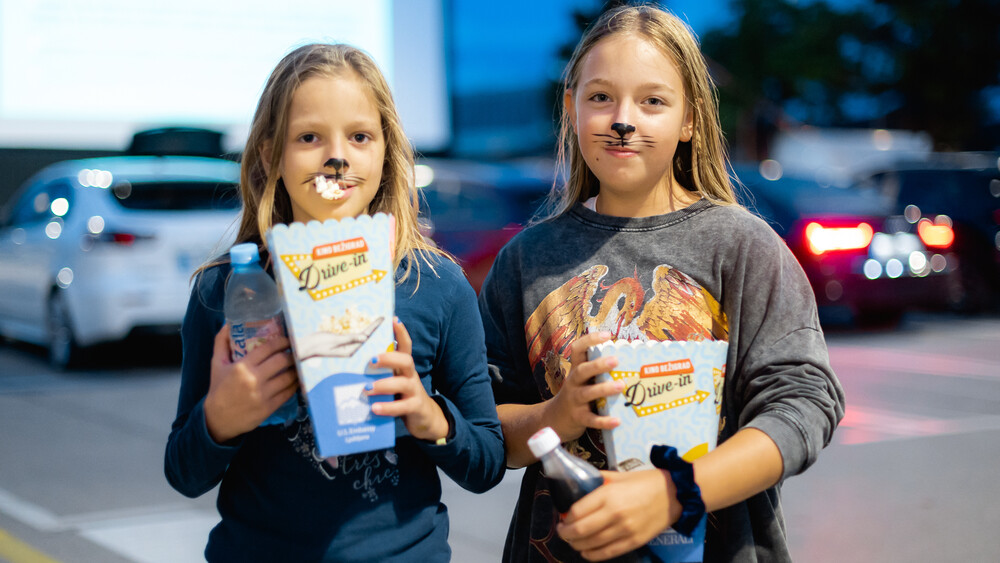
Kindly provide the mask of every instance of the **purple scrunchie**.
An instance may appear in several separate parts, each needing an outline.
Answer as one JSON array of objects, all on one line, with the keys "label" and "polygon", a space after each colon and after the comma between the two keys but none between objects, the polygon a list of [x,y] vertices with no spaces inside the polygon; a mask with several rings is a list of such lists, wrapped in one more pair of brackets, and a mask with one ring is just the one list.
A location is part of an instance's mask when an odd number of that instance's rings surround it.
[{"label": "purple scrunchie", "polygon": [[693,466],[682,458],[674,447],[660,445],[656,445],[651,447],[650,460],[656,468],[668,470],[675,485],[677,498],[682,507],[682,513],[680,517],[672,526],[675,531],[687,537],[691,536],[705,513],[705,506],[701,496],[700,489],[694,479]]}]

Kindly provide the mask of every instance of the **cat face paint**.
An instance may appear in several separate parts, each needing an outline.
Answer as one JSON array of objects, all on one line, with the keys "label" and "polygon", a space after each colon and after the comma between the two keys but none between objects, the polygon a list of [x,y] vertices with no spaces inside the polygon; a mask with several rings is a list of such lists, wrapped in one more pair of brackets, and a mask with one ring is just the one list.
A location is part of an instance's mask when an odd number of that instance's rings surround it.
[{"label": "cat face paint", "polygon": [[656,145],[651,136],[631,135],[636,131],[636,126],[629,124],[616,122],[611,125],[611,129],[614,131],[615,135],[600,133],[594,133],[595,143],[602,143],[606,146],[618,146],[623,148],[630,146],[638,146],[650,148]]}]

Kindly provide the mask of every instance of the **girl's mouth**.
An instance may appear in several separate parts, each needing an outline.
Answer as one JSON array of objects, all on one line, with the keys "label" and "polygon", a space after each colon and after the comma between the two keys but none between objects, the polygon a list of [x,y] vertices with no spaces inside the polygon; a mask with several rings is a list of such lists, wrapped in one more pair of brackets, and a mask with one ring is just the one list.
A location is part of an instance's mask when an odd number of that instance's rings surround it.
[{"label": "girl's mouth", "polygon": [[625,148],[617,146],[605,146],[605,151],[609,154],[614,157],[621,158],[627,158],[636,156],[638,153],[638,151],[629,148]]},{"label": "girl's mouth", "polygon": [[314,178],[314,186],[318,194],[326,200],[341,200],[353,186],[349,186],[342,180],[338,181],[334,179],[329,179],[325,176],[319,175]]}]

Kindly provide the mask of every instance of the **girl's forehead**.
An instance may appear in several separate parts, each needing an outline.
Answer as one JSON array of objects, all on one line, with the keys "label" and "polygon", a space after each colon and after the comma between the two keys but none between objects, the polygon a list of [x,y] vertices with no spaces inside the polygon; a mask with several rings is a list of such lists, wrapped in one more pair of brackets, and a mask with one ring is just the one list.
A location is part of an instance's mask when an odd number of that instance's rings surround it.
[{"label": "girl's forehead", "polygon": [[656,77],[680,84],[681,80],[680,70],[671,56],[656,42],[644,36],[633,33],[618,33],[603,38],[594,44],[581,61],[577,78],[577,85],[582,86],[592,79],[610,79],[608,78],[643,80]]},{"label": "girl's forehead", "polygon": [[291,97],[290,110],[294,113],[298,110],[312,110],[328,106],[332,100],[336,100],[338,105],[352,105],[357,109],[365,109],[378,113],[379,104],[371,85],[355,72],[351,71],[343,71],[335,73],[323,73],[315,74],[305,78],[298,84]]}]

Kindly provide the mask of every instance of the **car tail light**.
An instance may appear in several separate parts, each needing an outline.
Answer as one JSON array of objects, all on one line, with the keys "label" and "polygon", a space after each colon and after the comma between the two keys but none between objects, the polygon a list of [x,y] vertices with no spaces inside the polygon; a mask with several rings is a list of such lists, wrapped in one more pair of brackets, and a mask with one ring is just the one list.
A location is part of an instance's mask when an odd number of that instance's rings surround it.
[{"label": "car tail light", "polygon": [[875,231],[868,223],[862,222],[855,226],[837,227],[825,226],[815,222],[810,222],[805,229],[805,238],[811,252],[817,256],[831,251],[844,250],[855,250],[867,248],[871,242]]},{"label": "car tail light", "polygon": [[129,246],[138,241],[151,240],[153,237],[149,235],[143,235],[127,232],[104,232],[94,236],[96,242],[112,244],[123,246]]},{"label": "car tail light", "polygon": [[917,228],[918,234],[921,240],[926,246],[936,248],[945,248],[950,247],[954,240],[954,233],[951,226],[943,222],[935,224],[928,219],[924,218],[918,222]]}]

